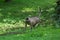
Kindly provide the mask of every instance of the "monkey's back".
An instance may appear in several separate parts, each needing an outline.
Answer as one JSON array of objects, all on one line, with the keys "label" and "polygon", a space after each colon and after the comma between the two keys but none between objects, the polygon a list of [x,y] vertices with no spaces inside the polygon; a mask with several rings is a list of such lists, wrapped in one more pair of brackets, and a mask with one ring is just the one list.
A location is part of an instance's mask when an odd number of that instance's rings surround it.
[{"label": "monkey's back", "polygon": [[37,17],[33,17],[29,18],[29,20],[31,25],[37,25],[35,24],[39,23],[40,19]]}]

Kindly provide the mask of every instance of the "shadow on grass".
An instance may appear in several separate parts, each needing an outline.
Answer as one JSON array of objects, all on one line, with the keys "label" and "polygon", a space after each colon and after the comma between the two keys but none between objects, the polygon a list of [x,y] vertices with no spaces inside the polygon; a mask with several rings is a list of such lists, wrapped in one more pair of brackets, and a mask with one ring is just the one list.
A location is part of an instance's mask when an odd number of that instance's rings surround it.
[{"label": "shadow on grass", "polygon": [[[20,27],[22,28],[15,28],[18,29],[22,29],[17,31],[8,32],[1,34],[0,35],[1,36],[9,35],[18,34],[24,34],[25,32],[24,27]],[[13,28],[13,30],[14,30],[14,29]]]}]

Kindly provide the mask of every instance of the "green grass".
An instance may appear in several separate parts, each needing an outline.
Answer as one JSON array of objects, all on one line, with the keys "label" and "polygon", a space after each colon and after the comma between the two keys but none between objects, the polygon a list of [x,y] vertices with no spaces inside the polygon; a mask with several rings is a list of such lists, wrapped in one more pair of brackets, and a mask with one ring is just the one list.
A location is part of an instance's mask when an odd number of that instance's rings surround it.
[{"label": "green grass", "polygon": [[26,33],[19,34],[15,34],[11,35],[13,34],[2,36],[0,36],[0,40],[60,40],[60,34],[59,36],[60,32],[60,29],[53,29],[46,27],[47,28],[39,27],[36,29],[31,30],[33,31],[26,31]]},{"label": "green grass", "polygon": [[[5,0],[0,0],[0,34],[4,34],[10,32],[22,32],[19,34],[12,34],[2,35],[0,36],[0,40],[60,40],[60,29],[54,28],[54,26],[50,25],[52,23],[53,25],[53,22],[51,22],[50,16],[55,13],[53,13],[54,11],[54,7],[56,3],[55,4],[55,0],[13,0],[13,1],[9,3],[4,3],[3,1]],[[33,16],[37,15],[37,7],[39,6],[43,9],[41,10],[46,10],[47,8],[48,12],[43,12],[41,18],[49,19],[45,22],[47,23],[44,27],[43,25],[41,26],[42,25],[38,26],[38,28],[32,29],[32,32],[29,27],[28,29],[27,27],[27,30],[23,31],[24,30],[19,28],[22,27],[24,27],[24,22],[23,22],[25,18],[29,16]],[[15,29],[18,28],[20,29]]]}]

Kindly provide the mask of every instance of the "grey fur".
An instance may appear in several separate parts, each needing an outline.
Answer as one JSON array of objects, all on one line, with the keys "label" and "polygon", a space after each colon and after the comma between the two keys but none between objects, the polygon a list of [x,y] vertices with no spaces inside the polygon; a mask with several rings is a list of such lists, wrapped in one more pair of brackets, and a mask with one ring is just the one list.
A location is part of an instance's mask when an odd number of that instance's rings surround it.
[{"label": "grey fur", "polygon": [[38,7],[39,11],[38,9],[38,16],[31,17],[27,17],[25,20],[25,29],[27,26],[27,24],[30,25],[31,29],[34,27],[35,27],[36,24],[40,23],[40,21],[41,9],[42,8]]}]

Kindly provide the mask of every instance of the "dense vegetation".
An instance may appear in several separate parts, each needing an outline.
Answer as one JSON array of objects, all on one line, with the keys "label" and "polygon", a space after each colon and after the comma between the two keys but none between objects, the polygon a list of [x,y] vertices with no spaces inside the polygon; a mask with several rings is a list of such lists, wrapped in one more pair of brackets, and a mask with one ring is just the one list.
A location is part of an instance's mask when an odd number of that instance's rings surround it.
[{"label": "dense vegetation", "polygon": [[[0,0],[0,40],[60,40],[60,29],[55,28],[56,26],[56,24],[54,18],[56,17],[52,17],[55,15],[55,11],[56,1],[54,0],[13,0],[10,2],[4,2],[4,0]],[[40,18],[45,19],[44,24],[43,22],[43,26],[42,24],[38,26],[36,27],[38,28],[34,28],[33,27],[32,32],[29,27],[26,28],[28,29],[24,30],[24,24],[25,26],[24,21],[25,18],[30,16],[34,16],[39,15],[37,13],[37,9],[39,5],[43,11]],[[28,26],[29,26],[29,25],[28,24]]]}]

